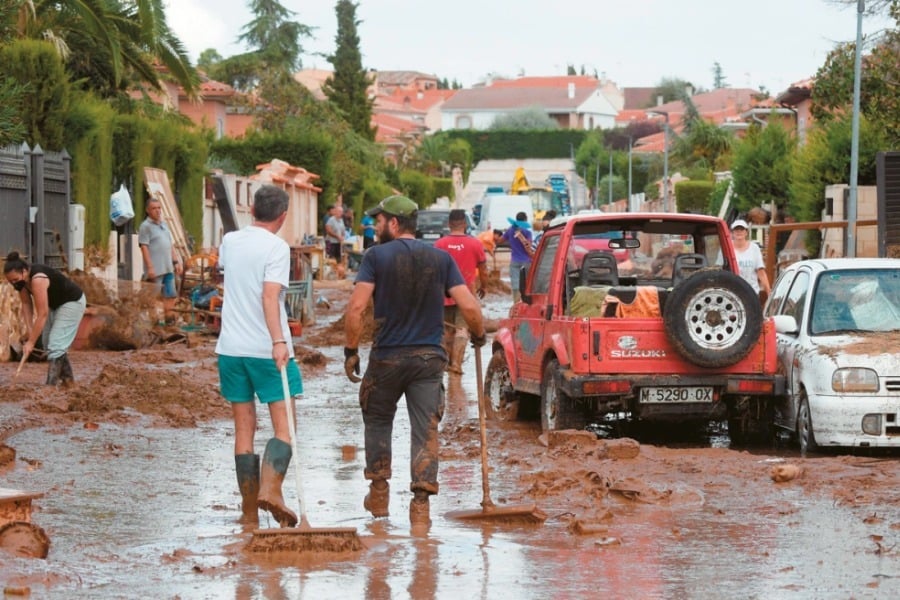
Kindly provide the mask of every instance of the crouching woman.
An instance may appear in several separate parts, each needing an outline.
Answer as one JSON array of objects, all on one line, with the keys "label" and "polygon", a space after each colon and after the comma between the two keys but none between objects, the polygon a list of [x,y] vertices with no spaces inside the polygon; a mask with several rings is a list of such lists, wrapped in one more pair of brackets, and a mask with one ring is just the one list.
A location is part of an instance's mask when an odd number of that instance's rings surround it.
[{"label": "crouching woman", "polygon": [[48,353],[49,366],[47,380],[47,385],[68,384],[74,380],[72,369],[67,353],[75,338],[86,307],[86,298],[81,288],[59,271],[48,266],[36,264],[29,265],[14,251],[5,258],[4,273],[7,280],[19,293],[22,309],[22,317],[26,325],[27,337],[23,347],[23,357],[30,355],[43,332],[44,347]]}]

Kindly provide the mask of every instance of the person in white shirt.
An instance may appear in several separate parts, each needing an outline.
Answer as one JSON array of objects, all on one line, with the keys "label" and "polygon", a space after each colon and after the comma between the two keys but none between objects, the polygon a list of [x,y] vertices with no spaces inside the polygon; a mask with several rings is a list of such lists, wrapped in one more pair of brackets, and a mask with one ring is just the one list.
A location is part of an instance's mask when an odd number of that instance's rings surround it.
[{"label": "person in white shirt", "polygon": [[[216,347],[221,393],[232,405],[235,430],[234,448],[236,473],[242,500],[242,523],[250,525],[258,523],[258,508],[269,511],[282,527],[293,527],[297,522],[297,515],[285,505],[281,488],[292,454],[287,409],[283,391],[280,369],[286,369],[292,397],[302,393],[302,377],[293,356],[293,348],[284,302],[285,293],[289,286],[290,250],[286,242],[276,235],[285,221],[288,205],[288,194],[274,185],[263,185],[255,194],[252,208],[253,222],[242,230],[226,234],[220,247],[218,260],[224,271],[224,292],[220,333]],[[274,434],[267,442],[261,465],[258,455],[254,453],[254,434],[257,429],[255,398],[268,406]]]},{"label": "person in white shirt", "polygon": [[733,243],[741,277],[749,283],[756,293],[766,298],[771,291],[761,251],[758,245],[750,241],[749,226],[745,220],[737,219],[731,226]]}]

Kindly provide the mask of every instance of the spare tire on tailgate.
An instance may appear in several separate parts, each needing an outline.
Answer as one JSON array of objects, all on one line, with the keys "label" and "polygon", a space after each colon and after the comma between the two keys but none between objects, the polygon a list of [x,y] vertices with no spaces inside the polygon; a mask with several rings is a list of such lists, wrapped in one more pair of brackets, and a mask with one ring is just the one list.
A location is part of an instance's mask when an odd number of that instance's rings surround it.
[{"label": "spare tire on tailgate", "polygon": [[670,342],[679,354],[688,361],[699,366],[717,368],[729,366],[743,359],[758,341],[762,327],[762,310],[758,296],[747,282],[734,273],[716,268],[710,268],[697,271],[681,282],[671,291],[666,300],[663,318],[666,332]]}]

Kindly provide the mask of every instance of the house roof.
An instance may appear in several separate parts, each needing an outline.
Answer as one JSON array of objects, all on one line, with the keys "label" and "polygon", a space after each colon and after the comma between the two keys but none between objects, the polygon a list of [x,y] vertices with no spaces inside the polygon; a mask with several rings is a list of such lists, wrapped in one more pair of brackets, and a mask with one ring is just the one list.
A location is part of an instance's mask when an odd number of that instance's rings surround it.
[{"label": "house roof", "polygon": [[410,119],[415,118],[422,118],[427,110],[414,108],[411,104],[405,104],[402,98],[395,98],[391,96],[378,95],[374,98],[373,111],[375,113],[387,112],[394,113],[400,113],[407,114]]},{"label": "house roof", "polygon": [[599,87],[600,83],[597,78],[590,76],[577,75],[575,76],[531,76],[521,77],[514,79],[495,79],[487,86],[496,88],[503,87],[531,88],[542,87],[550,87],[567,88],[570,83],[574,83],[576,88],[581,87],[595,89]]},{"label": "house roof", "polygon": [[321,100],[325,98],[322,87],[326,80],[334,74],[332,70],[314,69],[304,69],[293,74],[294,80],[306,87],[312,93],[314,97]]},{"label": "house roof", "polygon": [[417,123],[409,119],[382,113],[376,113],[372,115],[371,125],[376,128],[376,142],[386,143],[385,142],[395,141],[399,138],[422,134],[427,129],[423,124]]},{"label": "house roof", "polygon": [[442,111],[492,111],[508,109],[522,109],[537,105],[544,107],[547,111],[558,110],[571,111],[585,102],[591,95],[597,91],[596,87],[579,87],[575,85],[573,97],[569,97],[567,87],[498,87],[494,86],[459,90],[443,104]]},{"label": "house roof", "polygon": [[616,124],[620,126],[625,126],[632,122],[648,120],[647,112],[646,109],[628,109],[619,111],[615,119]]},{"label": "house roof", "polygon": [[642,110],[654,103],[654,94],[657,88],[653,87],[628,87],[623,88],[624,98],[624,110]]},{"label": "house roof", "polygon": [[415,111],[422,112],[426,112],[434,106],[443,102],[447,99],[455,95],[456,90],[445,90],[433,89],[416,91],[408,90],[396,89],[389,95],[380,95],[376,97],[376,108],[380,102],[391,103]]},{"label": "house roof", "polygon": [[806,79],[791,84],[788,89],[779,94],[775,99],[779,104],[794,106],[811,97],[811,93],[814,83],[814,79]]},{"label": "house roof", "polygon": [[401,71],[377,71],[376,74],[378,83],[384,85],[407,85],[412,83],[418,79],[438,80],[437,75],[414,71]]},{"label": "house roof", "polygon": [[[754,106],[760,102],[755,98],[760,94],[757,90],[746,88],[722,88],[711,91],[694,95],[691,99],[699,114],[705,118],[718,124],[730,117],[736,116]],[[646,112],[653,112],[668,113],[671,126],[686,112],[686,107],[683,101],[677,100],[646,109]]]}]

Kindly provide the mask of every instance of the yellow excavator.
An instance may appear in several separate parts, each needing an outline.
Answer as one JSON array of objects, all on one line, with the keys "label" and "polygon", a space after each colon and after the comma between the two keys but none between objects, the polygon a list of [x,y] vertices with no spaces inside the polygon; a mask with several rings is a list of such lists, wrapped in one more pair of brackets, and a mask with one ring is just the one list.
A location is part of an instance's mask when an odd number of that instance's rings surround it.
[{"label": "yellow excavator", "polygon": [[540,220],[548,210],[552,209],[556,210],[558,215],[566,214],[562,200],[560,195],[548,186],[533,186],[529,184],[525,171],[523,167],[518,167],[515,172],[509,191],[510,195],[525,195],[529,196],[532,202],[534,222]]}]

